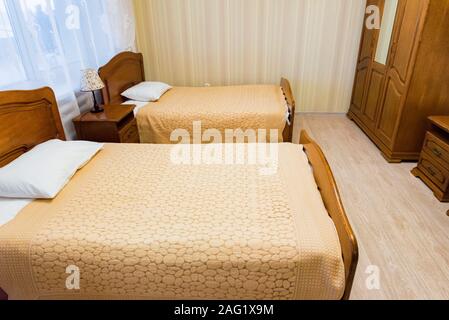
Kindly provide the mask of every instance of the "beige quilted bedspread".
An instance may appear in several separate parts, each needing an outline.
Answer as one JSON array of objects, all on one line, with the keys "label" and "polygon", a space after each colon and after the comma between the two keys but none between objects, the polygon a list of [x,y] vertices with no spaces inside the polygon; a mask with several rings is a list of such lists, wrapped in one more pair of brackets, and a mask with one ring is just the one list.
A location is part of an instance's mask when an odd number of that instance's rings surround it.
[{"label": "beige quilted bedspread", "polygon": [[286,116],[287,108],[281,87],[270,85],[250,85],[248,86],[210,87],[175,87],[164,95],[158,102],[151,103],[138,111],[137,120],[142,143],[169,144],[179,142],[170,140],[172,132],[177,129],[186,129],[191,137],[193,133],[193,125],[194,121],[200,121],[203,131],[210,129],[218,129],[224,137],[226,129],[240,129],[244,131],[248,129],[265,130],[263,138],[270,142],[270,130],[277,130],[278,134],[277,141],[282,142],[282,134],[286,124]]},{"label": "beige quilted bedspread", "polygon": [[[58,197],[52,201],[35,201],[22,211],[13,221],[0,228],[0,285],[12,299],[304,299],[340,299],[344,290],[344,268],[336,230],[325,210],[303,151],[298,145],[282,144],[279,148],[279,170],[273,175],[261,175],[259,165],[174,165],[169,159],[171,147],[164,145],[107,145],[88,165],[78,172]],[[67,290],[67,266],[76,266],[80,272],[80,290]]]}]

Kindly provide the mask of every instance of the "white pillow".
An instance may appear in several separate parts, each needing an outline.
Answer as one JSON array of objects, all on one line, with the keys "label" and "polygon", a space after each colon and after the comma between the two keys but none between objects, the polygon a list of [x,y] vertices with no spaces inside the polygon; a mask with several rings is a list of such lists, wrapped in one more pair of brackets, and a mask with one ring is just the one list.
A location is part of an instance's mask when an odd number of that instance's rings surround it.
[{"label": "white pillow", "polygon": [[143,82],[139,84],[130,88],[121,94],[123,96],[131,100],[146,102],[155,102],[159,100],[164,94],[173,88],[167,84],[159,82]]},{"label": "white pillow", "polygon": [[66,142],[59,140],[51,140],[37,146],[8,165],[0,169],[0,197],[9,198],[32,199],[54,199],[67,183],[68,183],[75,173],[85,165],[101,150],[104,145],[98,143],[79,141],[74,141]]}]

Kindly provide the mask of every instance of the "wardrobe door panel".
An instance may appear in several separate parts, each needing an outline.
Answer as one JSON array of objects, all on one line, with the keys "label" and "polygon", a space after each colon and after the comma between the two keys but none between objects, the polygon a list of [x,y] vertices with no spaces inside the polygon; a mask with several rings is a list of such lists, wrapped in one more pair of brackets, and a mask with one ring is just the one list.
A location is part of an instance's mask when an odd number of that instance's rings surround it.
[{"label": "wardrobe door panel", "polygon": [[365,86],[368,69],[369,68],[365,67],[358,71],[356,75],[355,85],[354,90],[353,96],[352,107],[356,111],[361,112],[362,108],[362,104],[364,96]]},{"label": "wardrobe door panel", "polygon": [[396,126],[401,109],[402,97],[403,95],[401,91],[397,86],[395,82],[390,79],[387,84],[387,88],[382,112],[378,128],[378,134],[380,138],[384,141],[384,143],[390,147],[392,147],[392,141],[394,137]]},{"label": "wardrobe door panel", "polygon": [[382,86],[384,77],[384,73],[379,72],[373,68],[372,72],[369,86],[368,87],[368,94],[363,114],[365,119],[364,119],[366,123],[370,128],[374,129],[376,124],[378,113],[379,101],[382,91]]},{"label": "wardrobe door panel", "polygon": [[402,22],[396,39],[393,44],[394,58],[391,67],[391,72],[396,72],[404,86],[411,71],[414,48],[419,37],[419,30],[421,19],[424,14],[424,8],[423,3],[426,1],[407,0],[405,6]]},{"label": "wardrobe door panel", "polygon": [[396,139],[397,127],[402,116],[403,106],[407,92],[409,81],[412,76],[416,53],[419,44],[420,34],[420,29],[426,12],[425,7],[427,4],[427,0],[402,0],[400,3],[400,17],[397,22],[398,26],[395,30],[394,39],[391,50],[391,61],[388,67],[386,78],[386,86],[378,124],[377,136],[388,146],[393,149],[395,144]]},{"label": "wardrobe door panel", "polygon": [[[375,30],[364,27],[361,42],[359,55],[358,60],[354,86],[352,99],[351,106],[351,111],[360,116],[362,112],[367,91],[366,89],[367,85],[367,79],[369,71],[371,66],[375,42]],[[372,5],[378,5],[380,0],[370,0],[367,2],[367,6]],[[367,18],[368,14],[364,17]]]}]

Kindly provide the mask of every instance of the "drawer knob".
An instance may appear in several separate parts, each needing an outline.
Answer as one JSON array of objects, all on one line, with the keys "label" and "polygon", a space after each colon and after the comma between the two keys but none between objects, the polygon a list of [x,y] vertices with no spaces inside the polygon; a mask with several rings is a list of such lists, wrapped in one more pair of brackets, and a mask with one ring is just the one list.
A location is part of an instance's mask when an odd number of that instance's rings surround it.
[{"label": "drawer knob", "polygon": [[442,155],[441,151],[437,150],[439,149],[433,148],[432,151],[435,156],[439,157],[443,156]]},{"label": "drawer knob", "polygon": [[427,169],[432,176],[435,176],[436,174],[436,172],[431,168],[433,167],[428,167]]}]

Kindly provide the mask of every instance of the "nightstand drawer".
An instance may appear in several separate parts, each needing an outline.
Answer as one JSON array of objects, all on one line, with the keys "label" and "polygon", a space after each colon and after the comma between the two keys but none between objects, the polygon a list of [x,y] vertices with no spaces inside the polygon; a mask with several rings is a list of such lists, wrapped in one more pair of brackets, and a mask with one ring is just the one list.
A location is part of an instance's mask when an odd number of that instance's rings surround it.
[{"label": "nightstand drawer", "polygon": [[435,135],[429,132],[428,132],[426,136],[426,139],[424,145],[424,151],[431,155],[435,158],[440,161],[443,166],[448,169],[449,169],[449,145],[448,145],[442,140]]},{"label": "nightstand drawer", "polygon": [[122,129],[119,131],[120,139],[121,143],[139,143],[140,139],[137,125],[137,121],[134,119]]},{"label": "nightstand drawer", "polygon": [[423,152],[418,166],[421,171],[433,182],[440,188],[445,191],[449,186],[449,172],[436,161],[435,161],[434,157],[430,155],[425,152]]}]

